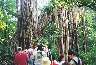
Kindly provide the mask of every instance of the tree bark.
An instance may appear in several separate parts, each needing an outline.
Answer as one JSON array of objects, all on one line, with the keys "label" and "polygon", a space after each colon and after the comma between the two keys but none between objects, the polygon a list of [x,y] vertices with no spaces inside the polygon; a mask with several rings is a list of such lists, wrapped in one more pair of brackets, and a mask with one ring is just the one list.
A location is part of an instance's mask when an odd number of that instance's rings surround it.
[{"label": "tree bark", "polygon": [[[19,43],[18,46],[20,46],[24,49],[28,49],[30,45],[32,42],[33,33],[34,27],[33,28],[34,22],[33,18],[32,13],[33,15],[32,8],[32,4],[33,6],[32,1],[33,0],[17,0],[18,3],[17,2],[17,12],[18,16],[16,17],[18,17],[17,28],[17,38]],[[19,6],[18,4],[19,3]]]}]

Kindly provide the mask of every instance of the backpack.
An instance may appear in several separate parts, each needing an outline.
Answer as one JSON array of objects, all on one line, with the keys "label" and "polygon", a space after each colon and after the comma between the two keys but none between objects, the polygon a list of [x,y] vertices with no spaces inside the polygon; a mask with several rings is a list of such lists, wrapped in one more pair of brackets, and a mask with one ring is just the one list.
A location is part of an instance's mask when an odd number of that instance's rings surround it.
[{"label": "backpack", "polygon": [[80,63],[80,59],[78,57],[78,63],[73,59],[72,59],[75,63],[77,65],[82,65]]}]

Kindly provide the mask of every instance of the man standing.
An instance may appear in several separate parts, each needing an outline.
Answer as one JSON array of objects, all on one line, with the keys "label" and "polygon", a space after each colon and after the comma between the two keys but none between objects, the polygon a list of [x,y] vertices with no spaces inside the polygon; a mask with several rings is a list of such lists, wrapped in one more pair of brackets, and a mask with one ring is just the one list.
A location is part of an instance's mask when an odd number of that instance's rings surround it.
[{"label": "man standing", "polygon": [[81,59],[77,57],[74,51],[70,50],[68,52],[68,56],[70,60],[69,64],[70,62],[70,65],[82,65],[82,63]]},{"label": "man standing", "polygon": [[28,65],[27,60],[28,62],[28,59],[27,54],[23,52],[21,47],[18,47],[18,53],[15,54],[14,64],[17,65]]}]

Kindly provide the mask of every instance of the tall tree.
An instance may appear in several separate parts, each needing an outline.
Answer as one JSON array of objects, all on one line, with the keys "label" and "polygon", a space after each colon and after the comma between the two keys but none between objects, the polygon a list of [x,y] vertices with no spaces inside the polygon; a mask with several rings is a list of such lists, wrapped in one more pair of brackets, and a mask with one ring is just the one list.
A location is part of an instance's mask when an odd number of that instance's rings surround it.
[{"label": "tall tree", "polygon": [[28,48],[29,48],[29,47],[32,42],[33,32],[35,28],[34,24],[35,25],[34,23],[36,22],[34,18],[33,19],[34,15],[33,17],[34,11],[34,1],[30,0],[17,0],[17,10],[18,16],[17,29],[17,36],[19,47],[20,45],[23,49]]}]

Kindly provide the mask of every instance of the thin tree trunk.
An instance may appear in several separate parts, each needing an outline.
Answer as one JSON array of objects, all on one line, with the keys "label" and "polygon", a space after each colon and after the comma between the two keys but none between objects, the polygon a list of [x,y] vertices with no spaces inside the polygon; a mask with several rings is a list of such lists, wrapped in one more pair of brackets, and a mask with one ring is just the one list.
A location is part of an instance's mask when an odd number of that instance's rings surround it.
[{"label": "thin tree trunk", "polygon": [[83,40],[84,38],[83,43],[83,49],[85,53],[87,50],[87,28],[84,26],[86,26],[85,19],[83,16],[83,36],[84,34]]}]

